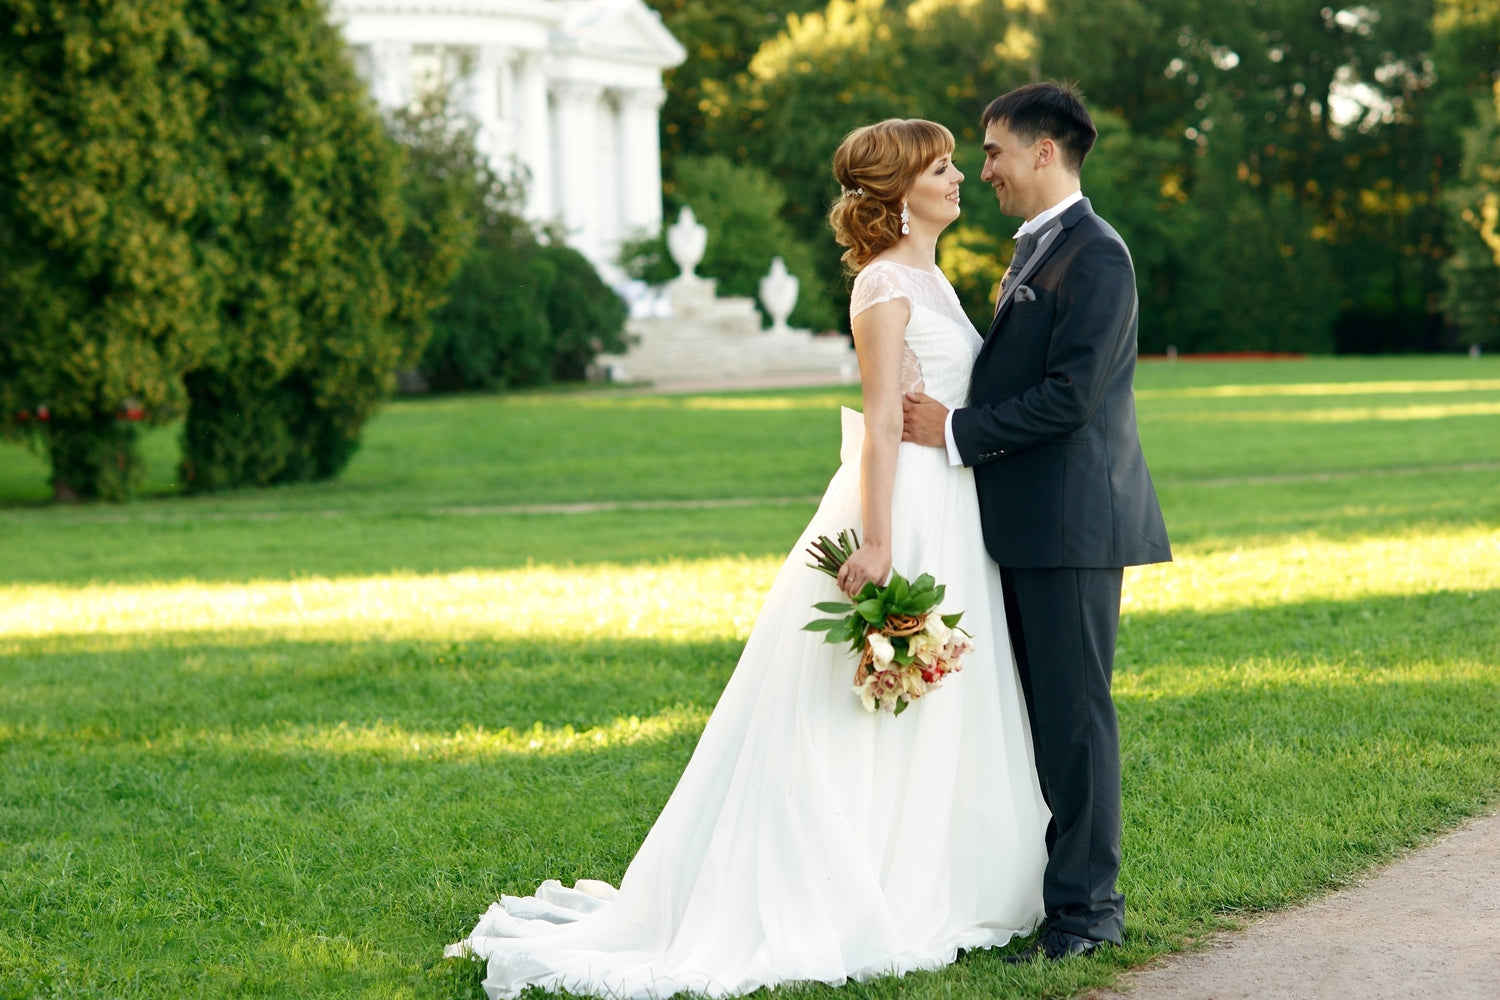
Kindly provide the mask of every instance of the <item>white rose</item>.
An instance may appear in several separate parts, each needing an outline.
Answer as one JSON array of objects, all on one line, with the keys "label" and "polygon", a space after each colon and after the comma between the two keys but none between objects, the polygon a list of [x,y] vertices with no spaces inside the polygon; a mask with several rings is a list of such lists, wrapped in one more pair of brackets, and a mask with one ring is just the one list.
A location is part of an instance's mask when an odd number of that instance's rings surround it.
[{"label": "white rose", "polygon": [[875,663],[883,667],[890,664],[895,654],[894,646],[882,632],[870,632],[866,638],[866,643],[872,654]]},{"label": "white rose", "polygon": [[943,622],[940,614],[935,610],[928,614],[924,622],[924,628],[925,634],[932,637],[940,648],[948,643],[952,630]]}]

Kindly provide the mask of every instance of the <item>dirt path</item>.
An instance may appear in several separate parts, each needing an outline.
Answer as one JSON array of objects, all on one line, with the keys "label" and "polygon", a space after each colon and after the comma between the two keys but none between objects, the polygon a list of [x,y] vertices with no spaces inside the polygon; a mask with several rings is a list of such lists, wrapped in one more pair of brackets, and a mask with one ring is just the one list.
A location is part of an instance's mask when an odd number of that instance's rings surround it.
[{"label": "dirt path", "polygon": [[1500,812],[1467,824],[1431,845],[1370,874],[1360,885],[1333,893],[1302,908],[1271,915],[1242,929],[1214,936],[1199,950],[1171,957],[1124,977],[1117,992],[1092,993],[1089,1000],[1500,1000]]}]

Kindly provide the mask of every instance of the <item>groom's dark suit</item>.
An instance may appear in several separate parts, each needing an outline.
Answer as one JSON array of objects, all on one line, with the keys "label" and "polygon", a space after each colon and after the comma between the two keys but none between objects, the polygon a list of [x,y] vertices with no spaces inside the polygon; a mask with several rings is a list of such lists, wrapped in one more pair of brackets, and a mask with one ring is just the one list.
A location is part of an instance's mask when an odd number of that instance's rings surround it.
[{"label": "groom's dark suit", "polygon": [[1110,690],[1123,567],[1171,559],[1165,526],[1139,443],[1132,389],[1137,350],[1137,299],[1131,258],[1120,236],[1081,200],[1062,213],[1059,226],[1017,275],[1010,278],[974,368],[969,406],[952,413],[951,435],[964,463],[974,468],[987,550],[1001,567],[1008,623],[1030,717],[1041,785],[1053,814],[1044,895],[1048,926],[1082,937],[1119,942],[1125,906],[1115,887],[1120,862],[1120,767],[1117,723]]}]

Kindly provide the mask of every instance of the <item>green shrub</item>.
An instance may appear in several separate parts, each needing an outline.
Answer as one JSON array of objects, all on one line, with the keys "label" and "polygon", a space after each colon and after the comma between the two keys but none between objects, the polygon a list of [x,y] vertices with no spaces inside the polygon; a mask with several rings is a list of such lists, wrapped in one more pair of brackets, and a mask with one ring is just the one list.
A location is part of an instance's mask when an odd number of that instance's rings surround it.
[{"label": "green shrub", "polygon": [[553,277],[546,310],[551,342],[551,377],[560,380],[579,380],[585,377],[587,368],[600,353],[622,353],[627,347],[624,331],[628,311],[623,299],[605,284],[589,261],[579,252],[566,246],[548,245],[540,248],[540,256],[552,265]]},{"label": "green shrub", "polygon": [[449,290],[448,301],[433,316],[433,333],[420,360],[420,370],[431,388],[437,391],[482,390],[544,382],[550,373],[549,343],[550,333],[545,304],[552,286],[553,270],[539,257],[537,243],[529,227],[514,214],[500,213],[487,221]]},{"label": "green shrub", "polygon": [[434,331],[418,367],[430,387],[436,391],[479,390],[539,385],[555,380],[580,380],[597,354],[624,350],[627,309],[620,297],[601,280],[591,263],[577,251],[556,243],[541,243],[528,225],[511,211],[492,212],[450,289],[447,303],[433,316]]}]

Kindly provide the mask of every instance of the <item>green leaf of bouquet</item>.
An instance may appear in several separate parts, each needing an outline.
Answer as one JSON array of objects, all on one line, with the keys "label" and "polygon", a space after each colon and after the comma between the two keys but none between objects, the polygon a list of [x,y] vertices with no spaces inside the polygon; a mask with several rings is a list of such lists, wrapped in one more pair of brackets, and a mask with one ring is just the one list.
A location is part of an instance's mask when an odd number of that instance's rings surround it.
[{"label": "green leaf of bouquet", "polygon": [[936,584],[935,580],[930,574],[922,573],[912,583],[912,589],[917,591],[932,589]]},{"label": "green leaf of bouquet", "polygon": [[940,616],[945,625],[951,629],[957,625],[963,615],[963,612],[952,614]]},{"label": "green leaf of bouquet", "polygon": [[934,603],[942,602],[941,601],[946,592],[946,585],[939,584],[934,587],[935,599]]},{"label": "green leaf of bouquet", "polygon": [[803,630],[810,631],[828,631],[845,623],[844,619],[816,619],[803,626]]},{"label": "green leaf of bouquet", "polygon": [[907,708],[910,703],[903,699],[898,699],[898,700],[892,714],[895,715],[900,715]]},{"label": "green leaf of bouquet", "polygon": [[818,602],[813,605],[814,609],[824,612],[846,615],[852,610],[853,605],[847,602]]},{"label": "green leaf of bouquet", "polygon": [[883,622],[885,617],[884,603],[876,597],[859,602],[855,607],[855,612],[866,621],[872,624],[879,624]]},{"label": "green leaf of bouquet", "polygon": [[922,614],[929,610],[937,603],[935,590],[928,589],[919,591],[914,591],[909,595],[900,608],[896,609],[900,613],[918,615]]},{"label": "green leaf of bouquet", "polygon": [[892,571],[890,580],[886,589],[886,602],[896,607],[905,602],[911,591],[911,586],[908,581],[897,572]]}]

